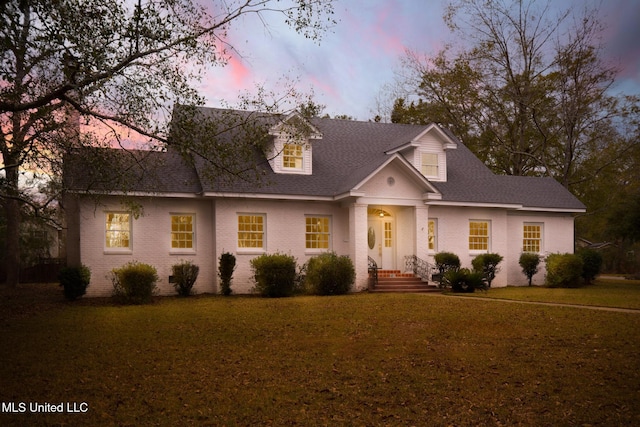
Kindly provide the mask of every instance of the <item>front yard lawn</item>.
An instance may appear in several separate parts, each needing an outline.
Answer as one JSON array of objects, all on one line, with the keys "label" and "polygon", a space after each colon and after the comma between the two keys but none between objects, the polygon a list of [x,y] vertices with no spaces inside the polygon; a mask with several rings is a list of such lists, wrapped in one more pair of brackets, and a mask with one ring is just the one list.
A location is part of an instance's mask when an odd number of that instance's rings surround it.
[{"label": "front yard lawn", "polygon": [[578,288],[550,288],[535,286],[496,288],[492,288],[485,292],[476,292],[470,296],[527,301],[573,304],[636,309],[640,309],[640,281],[621,278],[619,280],[611,279],[597,279],[594,284]]},{"label": "front yard lawn", "polygon": [[[361,294],[336,297],[298,297],[282,299],[206,296],[191,298],[161,298],[152,305],[117,307],[99,300],[64,301],[59,288],[49,299],[0,293],[4,313],[0,318],[0,400],[3,404],[0,425],[358,425],[640,425],[640,314],[597,311],[579,308],[513,304],[430,295]],[[89,411],[73,413],[7,413],[8,403],[72,404]]]}]

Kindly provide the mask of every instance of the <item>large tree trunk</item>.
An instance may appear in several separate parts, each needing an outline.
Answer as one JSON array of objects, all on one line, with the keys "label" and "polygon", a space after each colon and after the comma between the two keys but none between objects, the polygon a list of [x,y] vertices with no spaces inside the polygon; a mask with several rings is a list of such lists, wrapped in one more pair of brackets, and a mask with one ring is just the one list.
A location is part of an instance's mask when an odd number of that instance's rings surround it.
[{"label": "large tree trunk", "polygon": [[[7,186],[8,190],[7,193],[9,197],[5,201],[5,209],[7,232],[6,231],[5,254],[6,284],[11,287],[15,287],[19,284],[20,261],[20,236],[21,214],[18,187],[18,168],[10,165],[6,170]],[[12,164],[8,162],[5,164]]]}]

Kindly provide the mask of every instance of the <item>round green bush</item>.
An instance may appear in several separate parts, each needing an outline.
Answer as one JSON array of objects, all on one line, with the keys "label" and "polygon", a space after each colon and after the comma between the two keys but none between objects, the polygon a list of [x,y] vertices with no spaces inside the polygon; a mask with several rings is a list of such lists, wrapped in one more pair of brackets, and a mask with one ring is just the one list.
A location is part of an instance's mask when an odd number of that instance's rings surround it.
[{"label": "round green bush", "polygon": [[458,270],[461,266],[459,257],[455,254],[450,252],[440,252],[434,255],[434,259],[437,267],[441,274],[443,274],[450,270]]},{"label": "round green bush", "polygon": [[67,267],[62,269],[59,274],[59,282],[62,287],[65,298],[70,301],[73,301],[84,295],[90,282],[91,273],[89,268],[83,265],[79,267]]},{"label": "round green bush", "polygon": [[527,277],[530,287],[532,284],[532,278],[539,270],[539,266],[541,259],[540,254],[534,253],[525,252],[520,255],[519,264],[522,269],[523,274]]},{"label": "round green bush", "polygon": [[252,268],[255,284],[254,291],[259,294],[265,297],[287,297],[293,295],[295,289],[296,279],[296,260],[293,256],[278,254],[265,254],[251,260],[250,263]]},{"label": "round green bush", "polygon": [[482,274],[487,283],[487,286],[490,287],[492,282],[499,271],[498,264],[503,260],[503,256],[496,253],[486,253],[477,255],[472,261],[472,265],[474,270]]},{"label": "round green bush", "polygon": [[174,287],[180,296],[187,296],[191,295],[193,287],[197,279],[199,272],[199,266],[196,265],[189,261],[184,261],[172,266],[172,273],[174,281]]},{"label": "round green bush", "polygon": [[232,253],[226,252],[222,253],[219,259],[219,270],[218,275],[220,279],[220,292],[222,295],[229,296],[232,292],[231,288],[231,284],[233,273],[236,267],[236,258]]},{"label": "round green bush", "polygon": [[156,283],[159,278],[157,274],[157,270],[152,266],[147,264],[132,261],[117,269],[112,270],[113,296],[122,303],[135,304],[141,304],[150,302],[153,296],[157,291]]},{"label": "round green bush", "polygon": [[603,258],[600,252],[598,252],[592,249],[582,249],[576,254],[581,258],[583,262],[583,266],[582,277],[586,283],[591,283],[600,272],[603,264]]},{"label": "round green bush", "polygon": [[583,261],[578,255],[566,253],[564,254],[552,254],[546,257],[546,266],[547,272],[545,280],[545,286],[559,288],[570,288],[582,286]]},{"label": "round green bush", "polygon": [[346,256],[339,256],[332,252],[328,252],[310,259],[307,265],[307,272],[305,280],[305,284],[308,292],[317,295],[336,295],[345,294],[349,292],[355,280],[355,270],[352,262],[350,258]]}]

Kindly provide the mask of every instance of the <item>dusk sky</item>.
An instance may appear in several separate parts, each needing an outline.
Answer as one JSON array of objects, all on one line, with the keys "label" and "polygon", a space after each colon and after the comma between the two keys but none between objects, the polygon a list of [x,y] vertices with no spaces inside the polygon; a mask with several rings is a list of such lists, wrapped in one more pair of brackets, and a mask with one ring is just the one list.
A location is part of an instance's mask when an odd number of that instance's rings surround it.
[{"label": "dusk sky", "polygon": [[[442,17],[446,0],[337,0],[335,7],[336,24],[318,43],[307,39],[285,26],[275,15],[270,17],[268,29],[253,17],[236,22],[229,33],[229,42],[240,53],[234,53],[227,66],[212,69],[200,86],[209,106],[223,106],[221,99],[233,105],[239,93],[252,92],[258,83],[271,90],[278,90],[278,82],[286,77],[305,93],[314,92],[314,101],[327,106],[324,112],[332,115],[345,114],[360,120],[369,120],[376,115],[376,99],[384,85],[394,83],[394,73],[400,69],[400,61],[407,48],[423,54],[434,54],[447,42],[451,41],[451,34],[444,24]],[[640,95],[640,0],[602,0],[600,15],[606,27],[604,36],[607,58],[619,66],[621,70],[614,92]],[[552,7],[567,8],[573,3],[569,0],[551,0]],[[574,4],[581,6],[585,0],[575,0]]]}]

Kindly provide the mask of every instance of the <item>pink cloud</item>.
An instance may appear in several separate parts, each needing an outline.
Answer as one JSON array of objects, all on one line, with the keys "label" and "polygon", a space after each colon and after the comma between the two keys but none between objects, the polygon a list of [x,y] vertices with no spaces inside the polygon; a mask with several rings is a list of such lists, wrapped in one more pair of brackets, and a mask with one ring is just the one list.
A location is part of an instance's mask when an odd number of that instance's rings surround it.
[{"label": "pink cloud", "polygon": [[245,88],[249,80],[251,73],[250,69],[245,65],[241,59],[233,55],[231,55],[228,59],[227,67],[229,68],[231,77],[233,82],[234,86],[238,88]]}]

